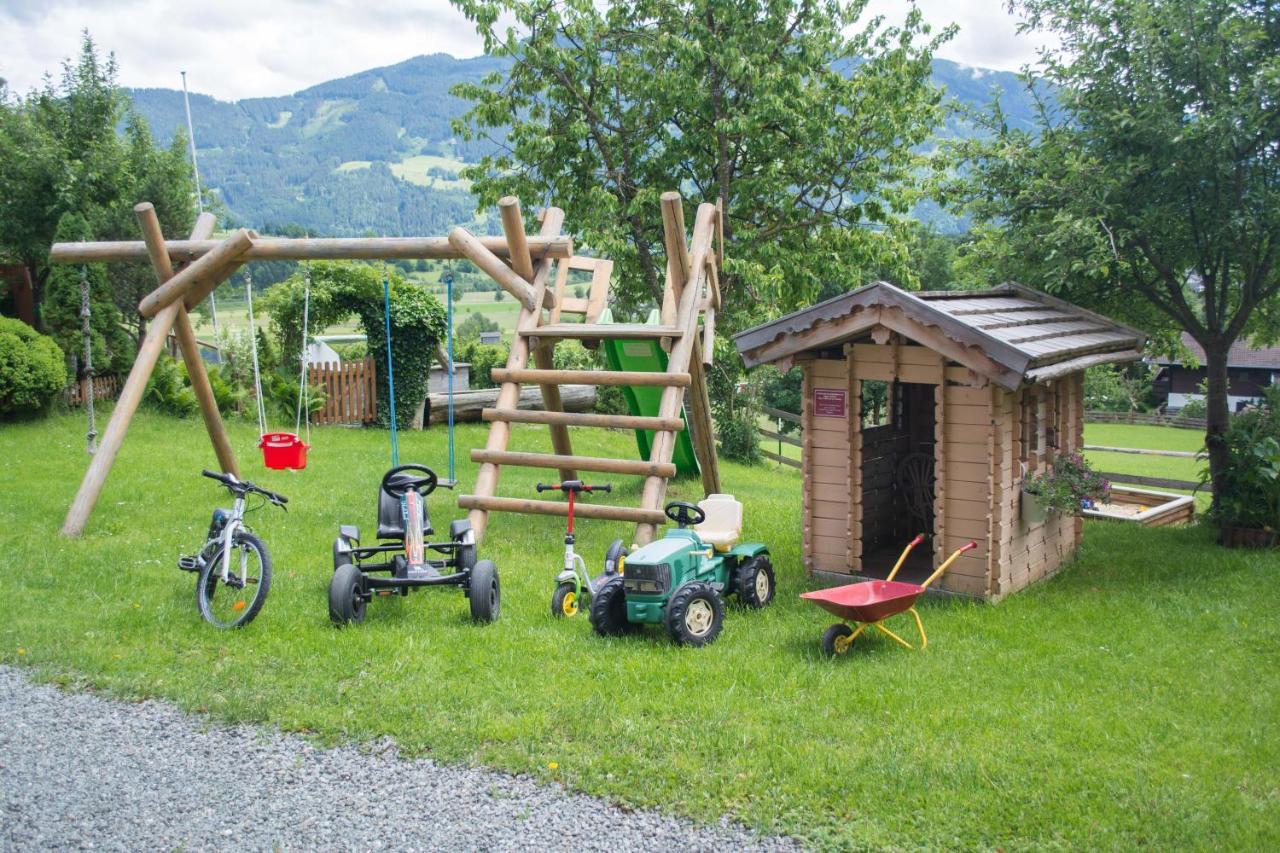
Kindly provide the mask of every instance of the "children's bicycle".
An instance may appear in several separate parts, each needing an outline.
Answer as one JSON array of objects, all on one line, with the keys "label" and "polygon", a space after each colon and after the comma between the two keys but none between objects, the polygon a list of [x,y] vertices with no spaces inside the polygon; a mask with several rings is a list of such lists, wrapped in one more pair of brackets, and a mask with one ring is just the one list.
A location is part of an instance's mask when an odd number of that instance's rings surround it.
[{"label": "children's bicycle", "polygon": [[[235,628],[248,624],[259,612],[270,589],[272,568],[270,555],[265,545],[244,522],[244,516],[269,502],[286,510],[287,498],[230,475],[203,470],[203,475],[224,485],[234,497],[232,509],[214,509],[205,543],[196,556],[181,556],[178,561],[179,569],[197,573],[196,594],[198,610],[204,619],[218,628]],[[246,510],[249,495],[260,495],[265,501]]]},{"label": "children's bicycle", "polygon": [[575,616],[590,605],[592,594],[607,581],[618,575],[627,552],[622,540],[615,540],[610,546],[606,555],[604,572],[593,580],[589,575],[583,558],[575,553],[574,512],[576,494],[599,491],[611,492],[611,484],[588,485],[579,480],[571,480],[555,484],[537,484],[536,488],[538,492],[553,490],[561,491],[568,496],[568,525],[564,541],[565,547],[563,568],[556,578],[556,586],[551,599],[551,612],[554,617],[561,618]]}]

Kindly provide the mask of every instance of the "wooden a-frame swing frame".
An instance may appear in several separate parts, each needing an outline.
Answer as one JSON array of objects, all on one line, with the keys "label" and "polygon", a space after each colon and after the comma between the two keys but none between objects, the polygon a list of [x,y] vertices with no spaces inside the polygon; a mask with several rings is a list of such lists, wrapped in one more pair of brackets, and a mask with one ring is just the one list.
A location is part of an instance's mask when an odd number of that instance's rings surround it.
[{"label": "wooden a-frame swing frame", "polygon": [[[165,240],[150,202],[134,206],[143,241],[56,243],[49,254],[53,263],[91,263],[149,258],[159,285],[139,303],[139,312],[151,321],[96,452],[67,513],[61,533],[72,538],[83,533],[171,329],[176,336],[220,468],[239,477],[239,469],[216,404],[188,314],[245,263],[254,260],[331,260],[466,259],[485,272],[521,305],[507,367],[493,372],[501,384],[496,405],[483,415],[492,424],[485,448],[470,453],[480,466],[473,494],[460,496],[459,507],[467,508],[478,539],[484,534],[490,510],[564,515],[564,504],[495,497],[501,464],[557,469],[562,479],[574,479],[577,469],[645,475],[640,507],[597,506],[576,508],[579,516],[637,522],[635,542],[649,542],[663,520],[661,506],[673,466],[675,431],[686,427],[680,413],[687,392],[689,424],[706,494],[721,490],[703,367],[711,363],[716,313],[720,306],[718,269],[722,259],[722,211],[705,202],[698,209],[691,242],[686,244],[682,202],[677,192],[663,193],[661,206],[668,263],[660,326],[593,324],[606,301],[610,261],[574,257],[571,238],[561,234],[564,212],[552,206],[542,211],[540,234],[527,236],[518,200],[510,196],[498,201],[504,236],[480,237],[455,227],[446,238],[264,238],[244,228],[213,241],[214,215],[202,212],[187,240]],[[658,338],[669,354],[666,372],[641,374],[554,370],[552,352],[557,341],[571,337],[591,341],[628,337]],[[558,386],[568,382],[603,385],[648,385],[664,387],[657,417],[565,413]],[[648,461],[574,456],[567,426],[596,426],[655,430]],[[508,453],[511,422],[543,423],[549,425],[554,454]],[[563,277],[549,288],[550,267],[557,261],[576,269],[587,267],[597,271],[588,300],[565,299]],[[540,385],[545,411],[529,412],[516,408],[522,382]],[[584,323],[560,323],[562,313],[583,313]],[[550,309],[551,323],[543,323],[543,309]]]}]

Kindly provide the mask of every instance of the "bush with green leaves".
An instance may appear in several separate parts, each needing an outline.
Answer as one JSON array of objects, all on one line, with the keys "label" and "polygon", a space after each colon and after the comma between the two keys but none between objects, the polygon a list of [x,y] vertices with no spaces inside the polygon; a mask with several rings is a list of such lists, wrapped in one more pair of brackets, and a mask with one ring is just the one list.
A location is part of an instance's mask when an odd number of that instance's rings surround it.
[{"label": "bush with green leaves", "polygon": [[497,387],[490,374],[492,369],[506,366],[509,356],[509,347],[506,343],[492,344],[481,344],[476,337],[460,341],[455,340],[455,348],[454,359],[455,363],[466,363],[470,365],[470,387],[476,389]]},{"label": "bush with green leaves", "polygon": [[481,332],[489,332],[500,331],[500,325],[481,313],[476,312],[469,315],[466,320],[456,327],[454,331],[455,347],[458,341],[465,339],[479,339]]},{"label": "bush with green leaves", "polygon": [[182,418],[192,417],[199,409],[197,400],[188,380],[184,366],[181,362],[163,354],[156,362],[143,397],[143,403],[149,408],[159,413]]},{"label": "bush with green leaves", "polygon": [[1090,505],[1106,501],[1111,484],[1092,468],[1086,459],[1078,453],[1055,456],[1052,469],[1040,472],[1026,478],[1023,488],[1025,492],[1035,496],[1038,503],[1046,509],[1056,510],[1067,514],[1078,515],[1087,501]]},{"label": "bush with green leaves", "polygon": [[[384,274],[389,284],[391,347],[395,380],[397,425],[408,428],[419,406],[427,397],[429,372],[438,342],[445,335],[445,312],[442,303],[419,286],[403,279],[394,267],[382,271],[368,264],[352,262],[313,262],[309,268],[311,283],[310,321],[312,331],[337,324],[355,315],[359,320],[375,362],[378,379],[378,419],[381,424],[389,423],[387,344],[384,323]],[[301,350],[304,289],[304,271],[300,271],[268,292],[262,301],[271,318],[271,327],[283,353],[283,364],[295,363]]]},{"label": "bush with green leaves", "polygon": [[[558,344],[554,352],[553,365],[555,369],[568,370],[608,370],[602,349],[589,350],[576,340],[566,340]],[[601,414],[629,414],[623,389],[619,386],[598,386],[596,390],[597,394],[593,410]]]},{"label": "bush with green leaves", "polygon": [[[1234,416],[1222,440],[1226,449],[1227,465],[1221,474],[1210,519],[1220,527],[1236,527],[1271,531],[1280,530],[1280,390],[1273,386],[1267,389],[1262,403],[1248,408]],[[1202,472],[1202,484],[1210,483],[1209,470]]]},{"label": "bush with green leaves", "polygon": [[760,380],[746,375],[741,358],[730,341],[725,338],[716,338],[713,365],[706,370],[709,396],[721,454],[727,459],[753,465],[761,460],[758,444],[758,430],[756,419],[759,409],[758,401]]},{"label": "bush with green leaves", "polygon": [[[761,396],[765,406],[799,415],[801,411],[803,378],[800,370],[796,367],[785,373],[770,365],[759,368],[757,372],[761,387]],[[789,433],[799,431],[799,425],[783,419],[782,424],[782,433]]]},{"label": "bush with green leaves", "polygon": [[22,416],[44,412],[64,388],[68,379],[64,354],[53,338],[39,333],[19,320],[0,317],[0,416]]}]

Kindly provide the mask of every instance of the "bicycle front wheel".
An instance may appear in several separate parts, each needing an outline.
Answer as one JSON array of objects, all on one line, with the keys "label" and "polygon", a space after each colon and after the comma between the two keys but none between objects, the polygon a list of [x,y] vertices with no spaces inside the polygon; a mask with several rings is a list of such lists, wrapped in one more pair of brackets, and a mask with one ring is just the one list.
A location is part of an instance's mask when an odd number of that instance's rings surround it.
[{"label": "bicycle front wheel", "polygon": [[220,554],[218,559],[210,560],[202,570],[197,580],[196,595],[200,614],[209,623],[219,628],[236,628],[247,624],[255,618],[266,599],[271,583],[271,559],[265,545],[254,535],[241,531],[235,535],[231,544],[230,563],[226,579],[223,578],[223,561]]}]

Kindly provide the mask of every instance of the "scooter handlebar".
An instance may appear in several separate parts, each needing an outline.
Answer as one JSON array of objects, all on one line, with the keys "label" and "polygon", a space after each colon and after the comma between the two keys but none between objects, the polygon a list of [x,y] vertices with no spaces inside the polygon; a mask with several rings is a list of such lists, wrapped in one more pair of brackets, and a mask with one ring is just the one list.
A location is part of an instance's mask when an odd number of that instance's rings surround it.
[{"label": "scooter handlebar", "polygon": [[540,483],[536,484],[536,491],[540,493],[544,491],[553,490],[557,490],[565,492],[589,492],[598,491],[611,492],[612,488],[611,484],[593,485],[589,485],[576,480],[574,481],[567,481],[557,484],[546,484]]}]

